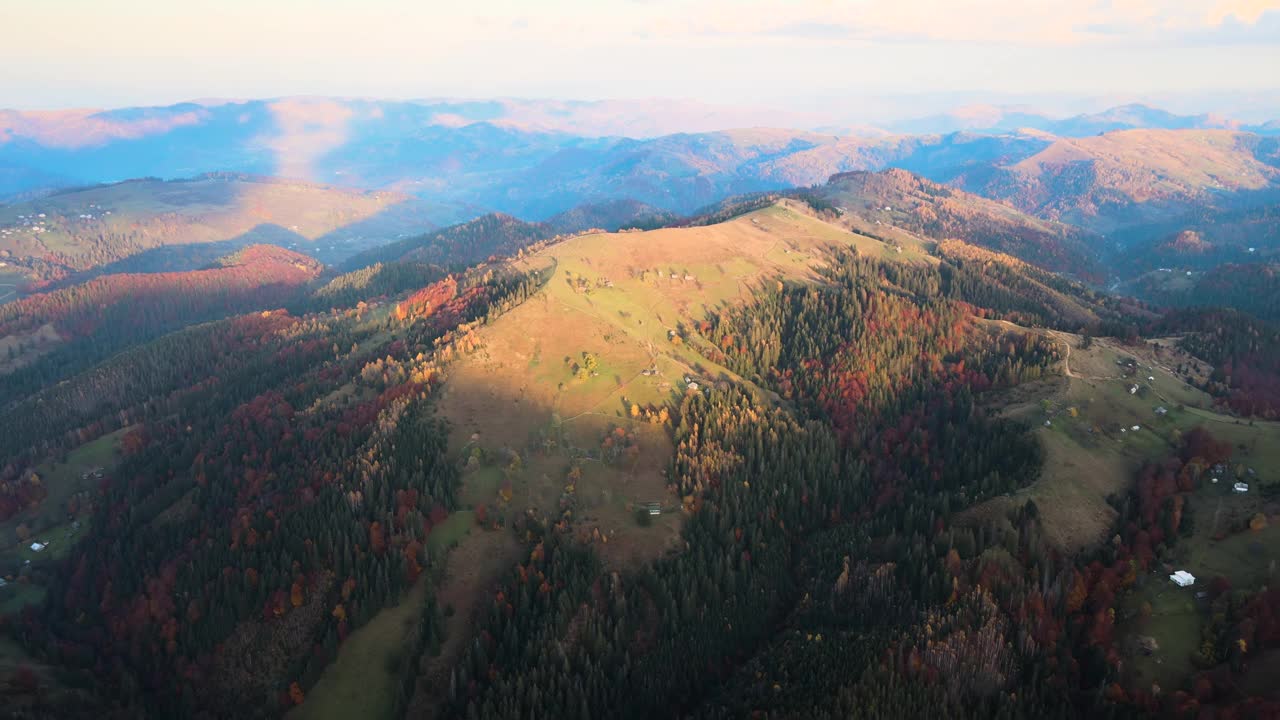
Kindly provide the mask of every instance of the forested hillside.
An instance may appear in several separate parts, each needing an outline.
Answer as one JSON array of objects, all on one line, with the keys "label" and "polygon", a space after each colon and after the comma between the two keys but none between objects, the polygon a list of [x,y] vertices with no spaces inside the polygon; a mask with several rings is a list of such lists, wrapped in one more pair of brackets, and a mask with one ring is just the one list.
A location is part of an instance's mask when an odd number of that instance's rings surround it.
[{"label": "forested hillside", "polygon": [[901,170],[887,170],[879,173],[851,173],[833,176],[818,192],[830,203],[856,212],[879,225],[896,226],[937,240],[958,239],[1013,256],[1048,269],[1096,281],[1105,275],[1099,260],[1101,238],[1073,227],[1038,219],[996,202],[933,182]]},{"label": "forested hillside", "polygon": [[63,191],[26,202],[0,206],[0,256],[10,266],[22,269],[37,288],[51,281],[102,269],[122,272],[110,266],[129,260],[137,264],[137,256],[175,246],[211,243],[240,246],[267,242],[334,259],[409,233],[419,233],[452,216],[434,211],[430,204],[395,192],[361,192],[298,181],[221,173],[168,182],[152,178]]},{"label": "forested hillside", "polygon": [[103,275],[83,283],[37,294],[0,306],[0,346],[6,355],[0,358],[0,401],[10,400],[29,388],[47,385],[87,368],[115,352],[190,325],[256,309],[274,309],[299,300],[307,285],[321,275],[321,264],[308,257],[276,246],[251,246],[220,259],[209,268],[194,271]]},{"label": "forested hillside", "polygon": [[976,193],[1005,200],[1026,212],[1076,225],[1110,236],[1171,222],[1193,220],[1207,210],[1237,210],[1273,204],[1280,190],[1280,140],[1231,130],[1161,130],[1133,129],[1101,134],[1091,137],[1060,139],[1038,153],[1002,167],[983,168],[957,180],[958,185]]},{"label": "forested hillside", "polygon": [[[332,279],[287,250],[255,248],[201,274],[113,276],[27,300],[3,322],[79,338],[119,327],[130,346],[60,369],[57,380],[9,372],[0,409],[0,612],[4,616],[0,672],[10,706],[27,717],[373,717],[1109,717],[1184,716],[1265,717],[1280,710],[1264,681],[1280,646],[1280,614],[1270,582],[1280,433],[1264,403],[1275,377],[1272,329],[1242,315],[1170,314],[1106,295],[1013,256],[1063,236],[1005,213],[969,232],[958,209],[935,234],[907,221],[935,203],[921,184],[877,227],[868,207],[842,207],[819,191],[743,198],[711,209],[679,228],[558,236],[546,226],[495,215],[404,242]],[[1105,509],[1100,540],[1078,530],[1075,504],[1052,501],[1064,481]],[[160,294],[154,309],[131,315],[115,293],[120,282],[150,283]],[[1086,458],[1122,478],[1109,492],[1093,489]],[[1201,586],[1167,590],[1173,564],[1201,574]],[[1174,637],[1170,624],[1200,639],[1189,651],[1149,649]],[[292,289],[280,308],[268,307],[270,280]],[[1251,495],[1232,495],[1235,480],[1252,483]],[[256,311],[235,315],[240,292]]]}]

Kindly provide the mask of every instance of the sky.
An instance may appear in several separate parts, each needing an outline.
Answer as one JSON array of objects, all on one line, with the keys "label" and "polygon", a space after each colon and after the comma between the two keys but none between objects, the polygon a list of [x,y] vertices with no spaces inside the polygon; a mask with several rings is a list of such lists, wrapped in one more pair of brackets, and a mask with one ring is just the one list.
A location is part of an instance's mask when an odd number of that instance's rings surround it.
[{"label": "sky", "polygon": [[1214,98],[1280,98],[1280,0],[629,0],[0,0],[0,107],[22,109],[156,105],[192,99],[318,95],[405,98],[431,97],[690,98],[717,103],[855,107],[863,98],[924,96],[1014,101],[1024,98],[1172,99],[1174,104],[1212,103]]}]

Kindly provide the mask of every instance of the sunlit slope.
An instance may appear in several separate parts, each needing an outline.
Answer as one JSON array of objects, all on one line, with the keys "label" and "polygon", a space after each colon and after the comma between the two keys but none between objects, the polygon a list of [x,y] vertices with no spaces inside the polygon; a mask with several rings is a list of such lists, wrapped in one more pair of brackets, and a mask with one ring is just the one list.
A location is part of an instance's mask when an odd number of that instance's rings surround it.
[{"label": "sunlit slope", "polygon": [[[1176,347],[1176,339],[1164,338],[1128,344],[1112,339],[1098,339],[1086,344],[1078,334],[1046,331],[1061,346],[1065,358],[1059,376],[1050,381],[1018,388],[1001,398],[1004,413],[1033,424],[1047,455],[1039,480],[1010,496],[992,499],[967,511],[970,516],[995,517],[1031,499],[1039,507],[1047,538],[1057,546],[1072,552],[1107,540],[1118,515],[1108,497],[1129,490],[1142,463],[1162,461],[1177,453],[1183,435],[1200,426],[1234,447],[1233,461],[1256,468],[1269,480],[1280,463],[1280,423],[1242,419],[1221,413],[1209,395],[1187,384],[1177,371],[1196,362]],[[1204,496],[1228,494],[1225,487],[1205,487]]]},{"label": "sunlit slope", "polygon": [[1195,219],[1207,209],[1244,209],[1273,203],[1280,188],[1280,144],[1276,139],[1225,130],[1126,130],[1086,138],[1061,139],[1042,151],[1009,166],[975,172],[956,181],[959,186],[987,196],[1002,199],[1027,212],[1109,234],[1137,226]]},{"label": "sunlit slope", "polygon": [[816,192],[878,236],[893,232],[904,231],[937,240],[957,239],[1016,257],[1044,268],[1086,279],[1097,279],[1105,275],[1097,260],[1099,238],[1081,230],[1031,216],[1011,206],[941,184],[899,169],[891,169],[876,173],[856,172],[837,175]]},{"label": "sunlit slope", "polygon": [[[637,507],[655,501],[671,511],[682,501],[667,490],[664,473],[673,449],[653,406],[734,374],[708,358],[715,354],[697,329],[711,311],[747,300],[762,285],[784,279],[813,279],[828,247],[857,248],[860,253],[912,262],[934,262],[919,246],[892,245],[836,227],[800,212],[799,205],[785,201],[714,226],[578,236],[545,248],[518,262],[519,267],[547,269],[552,277],[540,293],[478,332],[483,349],[457,362],[445,387],[439,408],[453,426],[452,446],[462,451],[480,447],[487,454],[536,446],[553,450],[527,458],[514,476],[510,502],[498,499],[497,482],[480,471],[468,474],[464,491],[472,502],[535,508],[555,520],[567,485],[572,484],[576,506],[570,519],[582,533],[598,530],[611,540],[600,547],[613,562],[652,557],[677,538],[678,514],[665,513],[645,527],[634,520]],[[640,448],[617,463],[581,462],[581,479],[571,484],[565,477],[583,450],[598,451],[616,425]]]},{"label": "sunlit slope", "polygon": [[0,255],[9,266],[22,268],[35,279],[52,279],[114,263],[160,247],[229,241],[242,243],[268,242],[321,253],[349,246],[347,253],[434,227],[429,204],[398,193],[357,191],[308,183],[244,176],[218,175],[180,181],[138,180],[56,194],[26,202],[0,207]]}]

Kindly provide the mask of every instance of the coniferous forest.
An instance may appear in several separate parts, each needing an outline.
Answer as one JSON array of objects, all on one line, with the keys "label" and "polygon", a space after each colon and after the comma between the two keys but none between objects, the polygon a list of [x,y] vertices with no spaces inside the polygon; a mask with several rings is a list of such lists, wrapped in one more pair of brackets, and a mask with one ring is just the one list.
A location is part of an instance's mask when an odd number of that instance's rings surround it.
[{"label": "coniferous forest", "polygon": [[[124,324],[92,362],[54,351],[5,379],[1,513],[7,521],[51,501],[80,534],[63,558],[19,568],[14,582],[43,592],[4,617],[6,636],[56,681],[26,670],[9,681],[23,717],[279,717],[306,702],[352,636],[384,611],[416,598],[395,668],[394,716],[468,718],[1004,718],[1275,717],[1280,707],[1235,681],[1280,646],[1280,612],[1274,587],[1206,584],[1203,630],[1185,686],[1162,689],[1129,681],[1128,598],[1160,577],[1179,543],[1212,513],[1195,495],[1237,449],[1199,426],[1156,458],[1131,466],[1126,489],[1110,494],[1107,539],[1070,553],[1050,540],[1038,504],[1023,492],[1046,472],[1046,451],[1029,418],[1003,412],[1006,396],[1062,381],[1067,352],[1054,332],[1137,347],[1147,335],[1179,335],[1181,351],[1212,368],[1201,383],[1222,409],[1260,419],[1272,416],[1274,330],[1246,315],[1199,311],[1168,313],[1109,297],[1035,268],[944,242],[929,263],[907,263],[832,247],[811,276],[760,277],[744,302],[708,307],[678,337],[728,373],[702,390],[686,381],[654,416],[674,450],[663,472],[681,520],[677,547],[644,564],[618,567],[562,517],[513,505],[494,515],[462,501],[464,468],[437,398],[456,360],[484,352],[479,333],[527,303],[539,303],[556,269],[492,263],[453,273],[426,264],[380,264],[265,299],[288,307],[236,315],[234,304],[191,295],[188,305],[121,319],[111,305],[70,292],[32,299],[85,344]],[[487,532],[507,534],[519,548],[460,624],[438,596],[452,546],[432,541],[460,516]],[[40,469],[114,437],[120,460],[72,497],[53,500]],[[546,442],[516,452],[513,466],[556,451]],[[177,316],[201,320],[213,319],[169,333]],[[57,525],[27,528],[33,539]]]}]

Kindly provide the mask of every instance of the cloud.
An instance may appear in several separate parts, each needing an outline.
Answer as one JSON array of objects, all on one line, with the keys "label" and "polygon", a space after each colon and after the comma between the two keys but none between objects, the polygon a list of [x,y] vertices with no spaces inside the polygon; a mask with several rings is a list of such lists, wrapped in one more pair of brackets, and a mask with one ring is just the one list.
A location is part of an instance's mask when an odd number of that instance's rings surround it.
[{"label": "cloud", "polygon": [[1257,24],[1266,12],[1280,11],[1280,0],[1217,0],[1205,18],[1213,25],[1220,25],[1229,18],[1233,18],[1245,24]]},{"label": "cloud", "polygon": [[316,162],[328,153],[342,146],[348,138],[348,124],[353,114],[352,108],[340,102],[317,98],[287,98],[271,103],[270,108],[275,125],[274,132],[258,138],[257,142],[275,153],[275,175],[291,178],[317,179]]},{"label": "cloud", "polygon": [[113,140],[142,138],[151,135],[162,134],[181,127],[197,125],[206,120],[209,114],[204,110],[173,111],[161,109],[149,116],[130,119],[117,118],[84,110],[38,111],[34,112],[0,111],[0,144],[18,137],[31,139],[45,146],[70,149],[102,145]]},{"label": "cloud", "polygon": [[812,38],[829,38],[834,39],[847,38],[853,33],[853,29],[846,25],[834,23],[803,22],[801,23],[791,23],[767,30],[765,34],[781,37]]},{"label": "cloud", "polygon": [[1280,14],[1280,0],[855,0],[846,3],[829,0],[735,0],[709,0],[687,7],[687,25],[704,37],[771,38],[839,43],[852,39],[887,42],[941,41],[945,42],[1067,46],[1115,42],[1155,43],[1170,42],[1193,33],[1203,39],[1222,29],[1224,42],[1249,42],[1248,29]]}]

